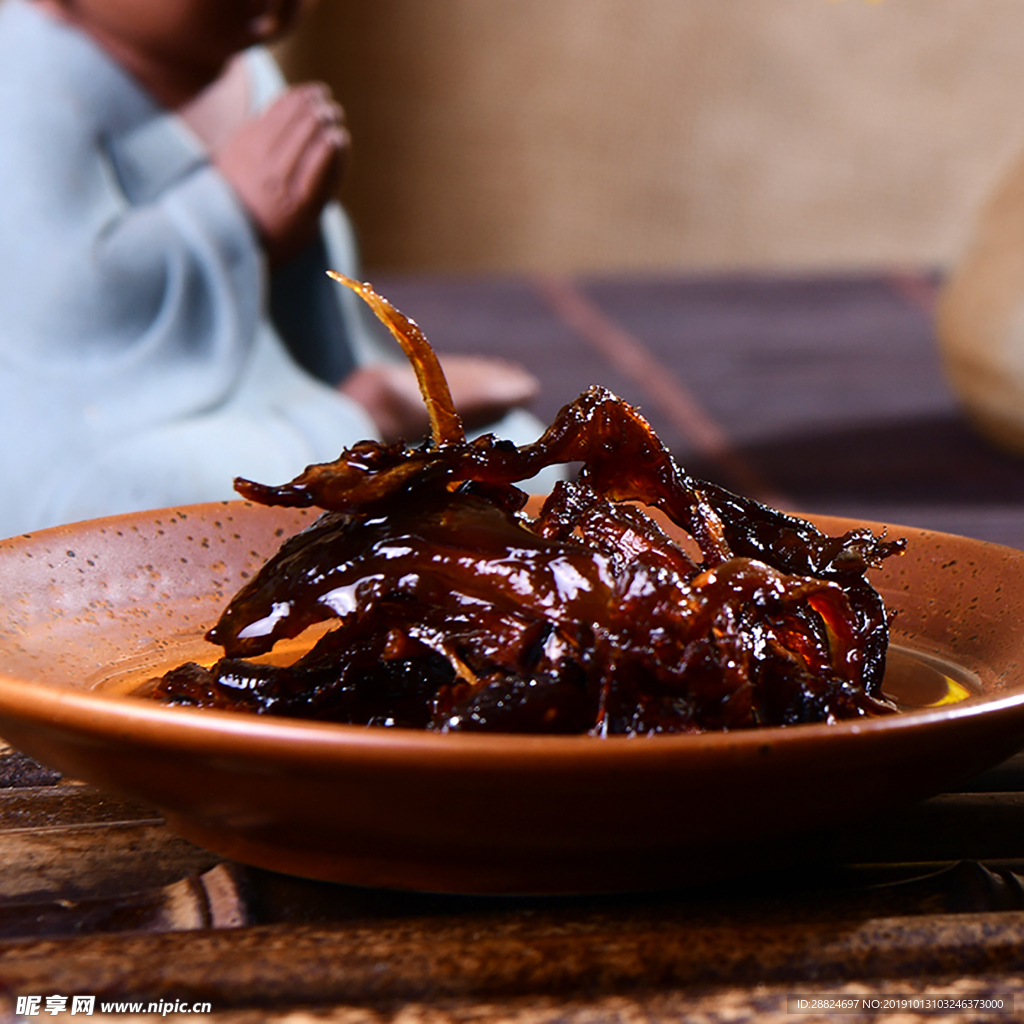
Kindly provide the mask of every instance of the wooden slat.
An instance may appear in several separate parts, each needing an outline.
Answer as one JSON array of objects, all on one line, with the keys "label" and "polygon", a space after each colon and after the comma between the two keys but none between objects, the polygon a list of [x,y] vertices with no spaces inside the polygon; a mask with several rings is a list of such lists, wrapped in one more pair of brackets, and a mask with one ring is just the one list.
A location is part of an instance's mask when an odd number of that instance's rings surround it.
[{"label": "wooden slat", "polygon": [[[345,1005],[299,1008],[218,1010],[215,1003],[211,1014],[168,1019],[198,1019],[214,1024],[438,1024],[631,1024],[678,1024],[682,1021],[703,1024],[819,1024],[825,1017],[789,1014],[786,1001],[793,988],[772,985],[716,989],[673,990],[579,997],[521,996],[484,1001],[459,999],[403,1002],[387,1006]],[[964,978],[947,981],[828,984],[814,986],[814,992],[836,998],[976,998],[996,996],[1024,1006],[1023,986],[1019,979]],[[910,1020],[941,1021],[945,1024],[1020,1019],[1009,1015],[984,1017],[974,1012],[919,1016],[913,1014],[885,1015],[900,1024]],[[95,1013],[89,1021],[145,1024],[154,1020],[153,1014]],[[868,1019],[863,1014],[830,1018],[837,1021]],[[0,996],[0,1020],[4,1011]]]},{"label": "wooden slat", "polygon": [[152,808],[115,797],[108,796],[88,786],[63,782],[51,786],[18,788],[0,791],[0,834],[21,829],[35,829],[92,824],[110,824],[132,822],[161,823],[163,818]]},{"label": "wooden slat", "polygon": [[129,822],[113,824],[74,826],[0,833],[0,898],[67,897],[133,892],[164,885],[211,868],[220,858],[181,839],[165,825],[148,822]]},{"label": "wooden slat", "polygon": [[109,936],[0,943],[0,974],[12,992],[46,991],[207,998],[222,1007],[280,1003],[373,1003],[453,997],[495,998],[526,994],[593,994],[697,985],[806,984],[806,979],[953,977],[993,973],[1014,974],[1024,970],[1024,911],[779,925],[749,923],[744,927],[691,926],[683,919],[653,922],[603,914],[577,915],[555,919],[525,915],[479,916],[460,921],[421,919],[371,927],[261,926],[228,931]]},{"label": "wooden slat", "polygon": [[0,938],[19,938],[123,932],[158,932],[241,927],[248,923],[247,910],[233,870],[229,865],[220,864],[199,876],[190,875],[165,886],[138,891],[123,889],[114,894],[74,898],[27,899],[0,901]]},{"label": "wooden slat", "polygon": [[51,785],[60,782],[62,778],[59,772],[40,764],[27,756],[13,749],[0,738],[0,790],[12,787]]}]

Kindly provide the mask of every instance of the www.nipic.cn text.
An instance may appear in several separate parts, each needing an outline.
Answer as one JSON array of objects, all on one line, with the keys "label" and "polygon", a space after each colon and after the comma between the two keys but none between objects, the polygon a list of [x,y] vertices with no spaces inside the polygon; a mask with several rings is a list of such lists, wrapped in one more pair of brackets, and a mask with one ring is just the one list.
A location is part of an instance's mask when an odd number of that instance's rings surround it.
[{"label": "www.nipic.cn text", "polygon": [[16,1014],[26,1018],[48,1014],[54,1016],[65,1013],[88,1016],[97,1011],[106,1014],[128,1013],[139,1014],[147,1013],[165,1016],[169,1014],[212,1013],[212,1005],[208,1002],[188,1002],[179,1000],[137,1001],[110,1001],[97,1003],[96,995],[79,995],[67,996],[56,994],[47,996],[35,995],[23,995],[16,998]]}]

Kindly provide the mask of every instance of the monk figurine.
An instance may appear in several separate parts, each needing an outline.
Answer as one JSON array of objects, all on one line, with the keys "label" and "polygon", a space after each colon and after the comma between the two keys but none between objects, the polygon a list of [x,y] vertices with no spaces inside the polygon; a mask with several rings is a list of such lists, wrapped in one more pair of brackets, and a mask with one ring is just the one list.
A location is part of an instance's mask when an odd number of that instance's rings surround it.
[{"label": "monk figurine", "polygon": [[[351,227],[334,197],[350,143],[343,112],[322,83],[287,85],[266,46],[292,28],[307,4],[299,0],[1,0],[0,5],[0,390],[0,536],[106,514],[233,497],[233,477],[287,481],[309,463],[329,461],[358,439],[419,438],[427,420],[411,371],[350,292],[327,279],[326,269],[358,274]],[[455,401],[470,424],[508,415],[505,435],[520,444],[536,435],[536,421],[519,408],[531,399],[537,384],[524,369],[500,361],[464,356],[444,361]]]}]

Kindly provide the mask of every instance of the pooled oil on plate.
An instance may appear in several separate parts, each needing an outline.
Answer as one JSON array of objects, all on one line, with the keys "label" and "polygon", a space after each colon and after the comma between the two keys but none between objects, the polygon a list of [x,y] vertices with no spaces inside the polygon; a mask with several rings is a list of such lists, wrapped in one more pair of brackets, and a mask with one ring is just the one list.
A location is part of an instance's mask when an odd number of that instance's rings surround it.
[{"label": "pooled oil on plate", "polygon": [[[170,707],[130,695],[142,681],[186,660],[213,661],[220,653],[201,639],[232,594],[292,532],[314,521],[315,511],[274,510],[235,501],[97,520],[0,542],[0,735],[27,753],[75,778],[159,807],[177,832],[223,855],[276,870],[342,882],[454,892],[581,892],[671,886],[726,869],[756,848],[946,790],[1024,747],[1024,552],[914,528],[889,527],[890,536],[907,536],[908,552],[871,576],[896,616],[885,687],[902,711],[882,718],[693,736],[617,737],[433,734]],[[822,530],[835,535],[861,522],[810,516]],[[309,641],[302,638],[271,656],[290,661]]]}]

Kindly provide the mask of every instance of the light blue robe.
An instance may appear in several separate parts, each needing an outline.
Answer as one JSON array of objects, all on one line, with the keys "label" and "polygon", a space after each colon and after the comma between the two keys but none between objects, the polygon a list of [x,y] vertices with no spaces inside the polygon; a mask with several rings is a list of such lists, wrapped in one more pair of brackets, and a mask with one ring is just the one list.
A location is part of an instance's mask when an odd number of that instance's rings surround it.
[{"label": "light blue robe", "polygon": [[[24,0],[1,0],[0,5],[0,537],[108,514],[231,498],[236,474],[267,483],[285,483],[312,462],[330,461],[357,440],[378,436],[364,408],[304,371],[289,354],[269,315],[269,275],[255,231],[232,190],[211,163],[203,145],[179,117],[163,108],[89,38]],[[344,331],[354,365],[404,357],[354,294],[337,286]],[[320,221],[330,267],[354,276],[355,250],[348,222],[338,204],[329,204]],[[255,110],[264,107],[285,85],[269,53],[258,48],[247,53]],[[543,426],[525,410],[514,410],[489,429],[519,445],[535,440]],[[564,474],[552,467],[524,487],[544,492]]]},{"label": "light blue robe", "polygon": [[[235,474],[273,483],[286,481],[311,462],[334,459],[345,446],[376,433],[363,408],[303,371],[289,356],[267,313],[267,271],[260,245],[239,202],[184,122],[161,107],[90,39],[23,0],[3,0],[0,11],[0,536],[111,513],[232,497]],[[326,209],[321,226],[333,267],[352,274],[355,262],[350,230],[339,207]],[[355,305],[359,299],[337,287],[357,364],[383,356]],[[284,87],[270,55],[260,50],[248,53],[256,107]]]}]

